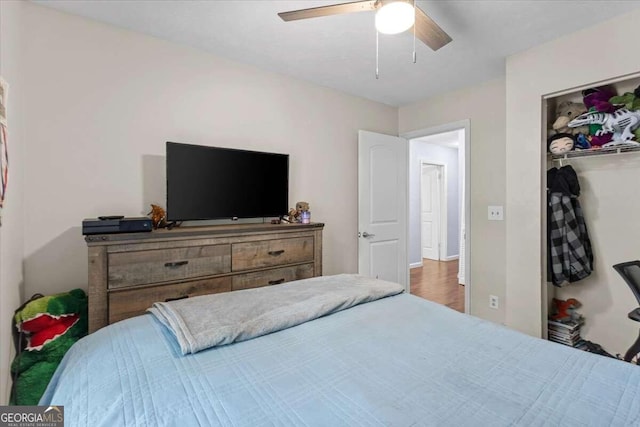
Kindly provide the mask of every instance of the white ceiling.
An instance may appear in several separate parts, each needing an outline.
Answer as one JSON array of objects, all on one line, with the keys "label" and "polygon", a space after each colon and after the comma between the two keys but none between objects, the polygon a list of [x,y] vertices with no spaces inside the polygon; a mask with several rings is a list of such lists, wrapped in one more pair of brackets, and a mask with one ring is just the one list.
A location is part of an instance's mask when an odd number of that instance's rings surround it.
[{"label": "white ceiling", "polygon": [[430,135],[410,140],[413,144],[413,142],[427,143],[434,144],[450,148],[459,148],[461,142],[464,138],[464,129],[459,129],[461,130],[457,130],[436,134]]},{"label": "white ceiling", "polygon": [[[367,12],[310,19],[285,23],[277,16],[278,12],[345,2],[310,0],[214,0],[206,1],[92,0],[63,0],[51,1],[35,0],[39,4],[208,51],[217,55],[391,105],[401,105],[504,75],[505,57],[531,47],[640,7],[640,0],[446,0],[417,0],[418,5],[440,25],[454,40],[436,53],[417,41],[417,64],[412,63],[412,37],[410,33],[380,37],[380,79],[375,79],[375,43],[374,12]],[[597,52],[590,51],[586,42],[584,52],[567,52],[567,62],[575,55],[591,55],[597,62]]]}]

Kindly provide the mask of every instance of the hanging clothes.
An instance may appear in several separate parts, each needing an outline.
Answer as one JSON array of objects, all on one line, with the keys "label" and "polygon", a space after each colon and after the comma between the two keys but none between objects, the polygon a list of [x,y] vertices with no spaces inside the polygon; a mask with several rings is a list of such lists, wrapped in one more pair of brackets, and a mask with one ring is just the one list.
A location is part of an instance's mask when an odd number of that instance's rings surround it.
[{"label": "hanging clothes", "polygon": [[582,209],[578,200],[580,193],[580,187],[576,171],[568,164],[560,168],[552,168],[547,173],[547,200],[548,210],[547,214],[548,250],[548,279],[553,285],[561,287],[589,276],[593,270],[593,253]]}]

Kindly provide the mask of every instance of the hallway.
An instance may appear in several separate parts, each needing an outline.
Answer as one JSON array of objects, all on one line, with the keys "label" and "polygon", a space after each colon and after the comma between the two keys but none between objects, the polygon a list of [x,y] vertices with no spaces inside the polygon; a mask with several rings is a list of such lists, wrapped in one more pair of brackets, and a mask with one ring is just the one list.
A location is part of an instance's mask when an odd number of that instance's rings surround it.
[{"label": "hallway", "polygon": [[458,260],[443,262],[445,261],[435,261],[427,259],[423,259],[423,266],[410,269],[410,284],[411,294],[418,296],[437,303],[445,305],[460,312],[464,313],[465,289],[463,285],[458,284]]}]

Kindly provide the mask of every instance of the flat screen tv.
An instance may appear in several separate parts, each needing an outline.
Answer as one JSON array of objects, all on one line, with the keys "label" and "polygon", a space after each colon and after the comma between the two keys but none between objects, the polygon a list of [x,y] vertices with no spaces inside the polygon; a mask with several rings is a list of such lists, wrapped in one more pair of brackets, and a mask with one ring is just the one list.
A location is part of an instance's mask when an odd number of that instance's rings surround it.
[{"label": "flat screen tv", "polygon": [[167,186],[167,217],[169,221],[278,217],[287,213],[288,207],[288,177],[289,155],[281,154],[166,142]]}]

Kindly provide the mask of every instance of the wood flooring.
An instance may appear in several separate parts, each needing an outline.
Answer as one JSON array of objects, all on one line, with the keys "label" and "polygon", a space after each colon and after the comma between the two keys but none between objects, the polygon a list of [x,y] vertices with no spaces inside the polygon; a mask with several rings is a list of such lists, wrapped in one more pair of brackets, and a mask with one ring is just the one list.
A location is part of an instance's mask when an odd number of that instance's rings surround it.
[{"label": "wood flooring", "polygon": [[458,284],[458,261],[435,261],[427,259],[423,259],[423,266],[410,269],[410,284],[411,294],[445,305],[458,311],[464,313],[464,285]]}]

